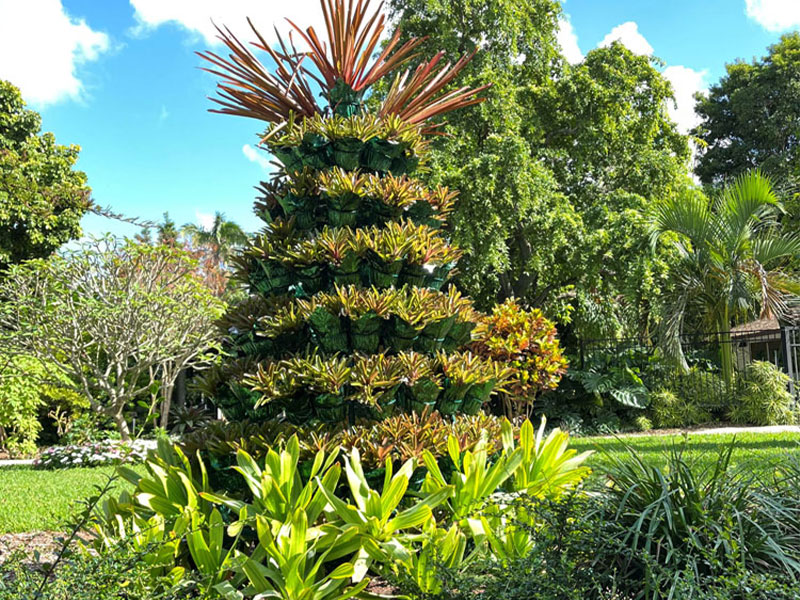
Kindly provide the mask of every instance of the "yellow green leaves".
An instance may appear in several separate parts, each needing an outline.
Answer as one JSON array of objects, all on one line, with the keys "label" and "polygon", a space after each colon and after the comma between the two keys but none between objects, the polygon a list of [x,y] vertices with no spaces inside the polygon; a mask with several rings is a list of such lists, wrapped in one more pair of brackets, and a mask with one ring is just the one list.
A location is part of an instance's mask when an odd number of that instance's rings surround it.
[{"label": "yellow green leaves", "polygon": [[[546,422],[544,416],[534,437],[533,425],[527,419],[519,430],[519,449],[523,454],[523,460],[520,467],[515,471],[513,485],[506,487],[518,492],[524,492],[536,498],[553,498],[570,489],[574,488],[589,475],[591,469],[583,464],[593,452],[589,451],[578,454],[576,450],[568,448],[569,434],[557,428],[544,437]],[[513,451],[516,447],[510,424],[504,422],[503,445],[506,452]]]}]

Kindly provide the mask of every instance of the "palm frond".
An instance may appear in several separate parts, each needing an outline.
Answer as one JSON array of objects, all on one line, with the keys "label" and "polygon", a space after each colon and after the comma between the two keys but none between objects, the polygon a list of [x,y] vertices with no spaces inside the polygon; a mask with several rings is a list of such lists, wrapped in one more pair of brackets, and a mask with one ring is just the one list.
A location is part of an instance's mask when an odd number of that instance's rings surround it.
[{"label": "palm frond", "polygon": [[654,248],[663,235],[668,232],[673,232],[686,237],[694,247],[702,247],[711,236],[714,226],[714,220],[707,199],[703,195],[692,190],[688,190],[683,195],[670,198],[662,202],[655,208],[651,230],[651,244]]},{"label": "palm frond", "polygon": [[776,235],[762,236],[757,238],[752,241],[751,247],[753,258],[761,264],[765,266],[772,265],[783,259],[800,257],[800,236],[796,234],[790,235]]},{"label": "palm frond", "polygon": [[739,232],[751,229],[758,229],[765,226],[773,226],[776,222],[776,218],[780,211],[780,203],[774,191],[770,178],[764,175],[758,170],[753,170],[740,175],[729,185],[725,187],[721,195],[719,205],[719,214],[731,232]]}]

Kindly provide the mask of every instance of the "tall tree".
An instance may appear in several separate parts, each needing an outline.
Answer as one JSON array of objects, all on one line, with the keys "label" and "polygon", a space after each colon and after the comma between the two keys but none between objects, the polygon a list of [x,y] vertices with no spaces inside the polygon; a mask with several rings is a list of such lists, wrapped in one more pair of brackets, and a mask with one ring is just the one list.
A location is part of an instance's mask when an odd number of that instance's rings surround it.
[{"label": "tall tree", "polygon": [[494,84],[486,93],[490,101],[448,119],[447,132],[452,135],[435,141],[430,179],[461,190],[460,199],[452,218],[454,241],[467,251],[459,264],[461,285],[485,307],[512,295],[529,304],[540,306],[563,323],[572,320],[582,335],[610,335],[622,328],[645,330],[652,319],[650,307],[663,282],[662,264],[647,253],[646,210],[655,197],[672,193],[687,182],[689,147],[664,110],[673,93],[669,85],[649,58],[636,56],[619,44],[591,51],[581,65],[569,66],[562,58],[556,40],[560,3],[554,0],[518,0],[461,1],[390,0],[396,23],[406,37],[429,35],[451,48],[481,47],[481,52],[464,71],[464,84]]},{"label": "tall tree", "polygon": [[114,420],[124,440],[131,434],[125,412],[132,401],[157,389],[162,398],[162,424],[166,425],[172,389],[180,370],[203,362],[203,354],[213,346],[216,334],[213,323],[225,306],[203,285],[197,274],[196,262],[182,249],[166,245],[154,246],[110,239],[86,242],[64,254],[11,266],[0,284],[0,296],[7,299],[0,307],[0,356],[21,354],[33,357],[48,365],[56,365],[90,402],[93,410]]},{"label": "tall tree", "polygon": [[207,228],[193,223],[186,224],[181,229],[181,233],[188,238],[191,245],[198,248],[207,248],[221,268],[232,254],[243,246],[248,240],[248,234],[236,223],[226,219],[224,213],[216,211],[211,226]]},{"label": "tall tree", "polygon": [[41,118],[37,113],[26,108],[18,89],[8,82],[0,81],[0,272],[12,264],[28,259],[47,256],[67,241],[81,236],[80,220],[92,204],[85,174],[74,169],[79,153],[79,146],[65,146],[57,144],[52,133],[40,134]]},{"label": "tall tree", "polygon": [[731,325],[736,320],[742,321],[760,313],[762,317],[782,316],[786,313],[788,299],[797,295],[800,283],[782,268],[790,260],[800,257],[800,236],[782,232],[778,219],[780,205],[769,180],[758,172],[752,172],[739,176],[724,188],[715,201],[711,202],[697,189],[660,204],[656,212],[652,230],[652,241],[655,246],[661,241],[677,253],[679,259],[670,272],[675,284],[670,294],[665,298],[666,316],[663,322],[663,338],[665,349],[684,363],[680,341],[686,319],[693,318],[704,326],[704,331],[717,331],[720,337],[721,366],[725,382],[730,385],[733,373],[733,358],[730,335]]},{"label": "tall tree", "polygon": [[[720,184],[752,168],[758,168],[779,183],[779,191],[799,192],[800,179],[800,39],[800,31],[783,35],[779,42],[769,47],[767,55],[751,62],[739,60],[726,66],[726,73],[719,82],[711,87],[707,96],[698,96],[696,110],[702,120],[695,133],[703,143],[699,150],[696,172],[703,183],[715,185]],[[800,227],[800,216],[793,209],[793,229]]]}]

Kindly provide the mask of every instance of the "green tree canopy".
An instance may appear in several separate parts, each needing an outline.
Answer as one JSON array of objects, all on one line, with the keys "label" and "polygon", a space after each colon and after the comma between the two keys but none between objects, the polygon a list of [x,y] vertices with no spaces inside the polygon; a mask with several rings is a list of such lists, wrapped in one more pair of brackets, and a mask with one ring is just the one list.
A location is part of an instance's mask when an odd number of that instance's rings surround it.
[{"label": "green tree canopy", "polygon": [[780,187],[795,191],[800,180],[800,155],[797,150],[800,139],[800,31],[782,36],[780,42],[770,47],[766,56],[751,62],[739,60],[726,66],[726,73],[719,82],[711,87],[707,96],[698,97],[696,109],[702,120],[695,133],[703,143],[695,171],[705,184],[719,184],[752,168],[759,168],[777,182]]},{"label": "green tree canopy", "polygon": [[554,0],[491,0],[483,2],[392,0],[390,4],[399,27],[405,37],[429,35],[440,45],[454,52],[480,45],[481,51],[462,73],[463,85],[494,84],[486,93],[489,101],[448,119],[447,136],[435,142],[430,179],[461,191],[452,220],[454,241],[466,251],[459,265],[459,283],[485,307],[511,295],[540,307],[563,323],[572,319],[583,335],[609,335],[625,328],[645,330],[652,318],[650,307],[664,280],[662,259],[647,252],[646,211],[653,200],[675,193],[688,182],[688,144],[665,111],[673,90],[649,57],[636,56],[620,44],[591,51],[582,63],[572,66],[565,63],[556,42],[560,3]]},{"label": "green tree canopy", "polygon": [[73,168],[78,158],[79,147],[58,145],[52,133],[40,134],[41,118],[37,113],[26,108],[18,89],[8,82],[0,81],[0,270],[26,259],[46,257],[64,243],[81,235],[80,222],[83,215],[91,206],[90,193],[84,173]]}]

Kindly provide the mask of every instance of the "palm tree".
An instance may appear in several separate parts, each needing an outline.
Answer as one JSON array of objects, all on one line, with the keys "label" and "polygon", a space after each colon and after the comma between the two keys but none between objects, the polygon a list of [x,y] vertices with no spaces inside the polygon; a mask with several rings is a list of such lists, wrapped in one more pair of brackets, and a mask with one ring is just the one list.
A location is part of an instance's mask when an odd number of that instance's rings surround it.
[{"label": "palm tree", "polygon": [[181,233],[187,237],[192,245],[198,248],[205,248],[209,250],[216,264],[222,267],[233,252],[247,242],[248,236],[238,224],[225,218],[225,214],[216,211],[212,225],[208,229],[196,224],[187,224],[182,227]]},{"label": "palm tree", "polygon": [[750,318],[757,314],[764,318],[785,317],[788,310],[787,301],[800,293],[800,283],[782,269],[790,259],[800,255],[800,236],[781,233],[779,219],[781,207],[770,180],[757,170],[742,175],[724,188],[717,199],[712,202],[698,190],[691,190],[657,207],[651,233],[653,248],[660,240],[676,251],[677,259],[671,270],[673,287],[665,299],[665,316],[662,326],[662,343],[667,354],[676,358],[685,370],[686,364],[680,341],[687,317],[693,317],[707,330],[716,331],[719,337],[721,365],[724,379],[729,386],[733,376],[733,357],[730,334],[732,322]]}]

